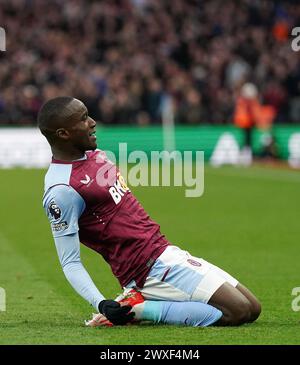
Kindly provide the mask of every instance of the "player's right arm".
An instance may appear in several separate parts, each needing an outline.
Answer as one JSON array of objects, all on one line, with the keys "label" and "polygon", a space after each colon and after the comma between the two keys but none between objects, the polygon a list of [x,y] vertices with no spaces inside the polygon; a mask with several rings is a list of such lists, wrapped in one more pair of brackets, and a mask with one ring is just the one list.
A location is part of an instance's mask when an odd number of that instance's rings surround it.
[{"label": "player's right arm", "polygon": [[43,205],[50,221],[53,235],[59,259],[65,275],[67,279],[76,292],[89,302],[94,308],[104,315],[114,324],[125,324],[133,318],[134,313],[129,313],[131,306],[123,306],[122,308],[118,302],[111,300],[106,300],[97,288],[82,264],[80,257],[80,244],[78,232],[78,221],[85,208],[85,203],[81,196],[71,187],[67,185],[56,185],[48,190],[44,196]]},{"label": "player's right arm", "polygon": [[76,292],[89,302],[94,308],[98,310],[99,304],[104,298],[95,285],[87,272],[81,262],[80,253],[80,243],[78,233],[78,220],[85,208],[85,204],[82,198],[72,187],[65,185],[56,185],[47,191],[44,198],[43,204],[50,222],[58,256],[64,273],[67,279]]}]

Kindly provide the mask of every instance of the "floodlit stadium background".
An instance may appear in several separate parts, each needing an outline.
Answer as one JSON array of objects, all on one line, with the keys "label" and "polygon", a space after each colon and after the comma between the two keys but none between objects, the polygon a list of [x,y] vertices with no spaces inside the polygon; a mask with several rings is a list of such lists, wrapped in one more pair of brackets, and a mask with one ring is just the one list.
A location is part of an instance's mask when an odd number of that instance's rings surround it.
[{"label": "floodlit stadium background", "polygon": [[[295,1],[250,1],[192,0],[46,1],[0,0],[0,26],[5,30],[6,51],[0,51],[0,174],[1,200],[0,219],[0,286],[6,290],[6,311],[0,311],[0,322],[4,323],[0,343],[99,343],[99,336],[104,344],[151,343],[189,344],[218,343],[299,343],[299,314],[290,303],[297,298],[291,295],[293,288],[300,287],[298,271],[299,210],[300,158],[300,52],[292,49],[292,30],[300,25],[300,5]],[[205,194],[200,199],[185,199],[179,188],[136,188],[134,192],[149,212],[159,223],[170,240],[228,270],[253,290],[262,301],[264,312],[258,323],[235,330],[214,330],[196,333],[189,329],[151,326],[139,329],[140,336],[126,328],[112,332],[88,331],[80,325],[90,315],[88,306],[69,287],[59,266],[47,221],[41,206],[44,173],[51,157],[49,146],[36,128],[37,111],[47,99],[61,95],[71,95],[83,101],[98,124],[99,148],[117,152],[119,142],[128,143],[129,151],[140,150],[149,153],[153,150],[205,151]],[[99,258],[83,249],[84,262],[96,283],[106,296],[114,296],[119,289],[109,270]],[[246,128],[253,125],[251,141],[252,158],[245,160]]]},{"label": "floodlit stadium background", "polygon": [[[46,166],[49,157],[45,141],[32,130],[23,131],[13,127],[35,126],[38,109],[45,100],[60,95],[72,95],[82,100],[87,106],[92,117],[99,121],[99,127],[109,136],[112,128],[118,136],[118,126],[122,124],[121,135],[125,142],[129,135],[139,143],[130,147],[137,150],[139,146],[185,150],[196,149],[205,151],[208,160],[216,146],[228,132],[221,145],[228,150],[236,143],[242,148],[244,137],[239,128],[232,125],[243,125],[243,119],[254,112],[240,111],[239,98],[243,93],[243,86],[250,84],[257,89],[257,99],[262,108],[258,112],[258,116],[248,116],[257,127],[253,141],[256,155],[265,156],[270,154],[286,160],[290,158],[293,166],[300,167],[300,138],[299,53],[292,50],[291,30],[299,25],[300,11],[296,1],[228,1],[224,7],[222,1],[170,1],[136,0],[114,1],[2,1],[0,9],[0,24],[6,33],[6,52],[0,52],[0,125],[14,128],[2,131],[0,143],[0,166],[10,165],[21,165]],[[174,124],[179,128],[164,138],[159,132],[162,122]],[[104,138],[100,145],[105,148],[114,148],[113,144]],[[16,147],[11,151],[12,142]]]}]

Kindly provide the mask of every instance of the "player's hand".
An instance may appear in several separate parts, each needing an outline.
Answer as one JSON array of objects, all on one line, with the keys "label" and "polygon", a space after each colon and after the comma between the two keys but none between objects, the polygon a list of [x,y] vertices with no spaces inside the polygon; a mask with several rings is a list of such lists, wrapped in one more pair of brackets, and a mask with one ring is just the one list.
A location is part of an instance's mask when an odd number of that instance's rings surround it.
[{"label": "player's hand", "polygon": [[103,314],[109,321],[115,325],[124,325],[132,320],[135,314],[134,312],[129,313],[129,312],[132,308],[132,307],[128,305],[122,306],[117,302],[113,300],[104,300],[99,303],[99,312]]}]

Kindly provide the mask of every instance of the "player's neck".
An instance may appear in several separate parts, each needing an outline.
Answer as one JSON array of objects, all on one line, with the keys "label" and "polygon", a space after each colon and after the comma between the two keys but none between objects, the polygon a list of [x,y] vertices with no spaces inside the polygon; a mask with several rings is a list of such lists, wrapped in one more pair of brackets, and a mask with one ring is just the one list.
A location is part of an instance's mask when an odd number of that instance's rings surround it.
[{"label": "player's neck", "polygon": [[72,161],[77,160],[83,158],[85,154],[82,152],[78,150],[72,150],[70,149],[69,151],[61,150],[61,149],[54,146],[52,146],[52,151],[53,157],[55,160],[66,161]]}]

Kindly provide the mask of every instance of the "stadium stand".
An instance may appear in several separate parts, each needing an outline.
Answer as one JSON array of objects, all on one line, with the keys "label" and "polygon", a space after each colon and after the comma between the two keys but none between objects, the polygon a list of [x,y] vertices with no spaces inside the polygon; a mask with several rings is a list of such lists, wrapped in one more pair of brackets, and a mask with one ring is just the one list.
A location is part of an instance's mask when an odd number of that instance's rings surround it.
[{"label": "stadium stand", "polygon": [[238,92],[246,82],[251,82],[258,88],[260,103],[272,106],[275,110],[275,122],[283,123],[300,122],[300,62],[297,52],[291,52],[291,29],[300,24],[300,3],[296,1],[253,1],[249,0],[233,1],[210,0],[127,0],[95,1],[73,0],[69,1],[55,0],[2,0],[0,8],[0,23],[7,33],[7,55],[0,51],[0,125],[28,125],[35,124],[38,109],[45,100],[58,95],[73,95],[84,101],[92,115],[104,124],[127,124],[138,125],[157,124],[161,122],[162,105],[167,97],[171,96],[174,102],[176,122],[188,125],[215,124],[231,124]]}]

